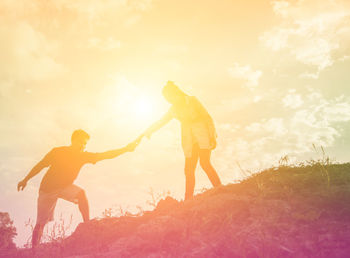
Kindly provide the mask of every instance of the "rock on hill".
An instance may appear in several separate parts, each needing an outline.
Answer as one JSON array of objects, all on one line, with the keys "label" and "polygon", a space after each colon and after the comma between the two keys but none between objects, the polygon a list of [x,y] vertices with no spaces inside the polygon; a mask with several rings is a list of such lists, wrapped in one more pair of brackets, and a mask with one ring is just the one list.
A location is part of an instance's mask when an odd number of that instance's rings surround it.
[{"label": "rock on hill", "polygon": [[191,201],[179,202],[169,197],[159,202],[155,210],[138,216],[127,216],[94,220],[88,223],[80,224],[72,235],[63,241],[58,247],[44,248],[38,251],[37,256],[56,255],[66,257],[349,257],[350,253],[350,164],[324,165],[318,161],[311,164],[294,167],[282,166],[266,170],[254,175],[238,184],[231,184],[199,194]]}]

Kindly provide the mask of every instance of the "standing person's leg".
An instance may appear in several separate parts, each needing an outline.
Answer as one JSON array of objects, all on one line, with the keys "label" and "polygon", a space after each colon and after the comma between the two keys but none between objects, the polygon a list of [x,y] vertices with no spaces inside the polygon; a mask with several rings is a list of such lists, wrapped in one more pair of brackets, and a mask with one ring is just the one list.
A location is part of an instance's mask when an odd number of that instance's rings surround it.
[{"label": "standing person's leg", "polygon": [[192,149],[192,156],[190,157],[186,157],[185,162],[185,167],[186,185],[185,200],[191,199],[193,196],[195,184],[195,171],[198,161],[198,145],[194,145]]},{"label": "standing person's leg", "polygon": [[211,154],[211,150],[207,149],[200,149],[199,152],[200,165],[207,175],[209,179],[214,187],[221,185],[221,182],[219,177],[215,169],[212,165],[210,160]]}]

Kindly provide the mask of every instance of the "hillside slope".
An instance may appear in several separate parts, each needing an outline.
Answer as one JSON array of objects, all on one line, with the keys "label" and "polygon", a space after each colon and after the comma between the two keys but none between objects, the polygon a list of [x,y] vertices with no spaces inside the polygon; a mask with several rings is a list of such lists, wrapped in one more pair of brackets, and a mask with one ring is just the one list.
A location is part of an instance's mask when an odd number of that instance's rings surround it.
[{"label": "hillside slope", "polygon": [[38,251],[37,256],[88,257],[347,257],[350,253],[350,164],[323,165],[319,161],[308,165],[293,167],[283,166],[266,170],[254,175],[238,184],[231,184],[199,194],[192,201],[178,202],[170,197],[159,202],[155,210],[139,216],[127,216],[97,220],[79,225],[74,233],[60,244],[43,247]]}]

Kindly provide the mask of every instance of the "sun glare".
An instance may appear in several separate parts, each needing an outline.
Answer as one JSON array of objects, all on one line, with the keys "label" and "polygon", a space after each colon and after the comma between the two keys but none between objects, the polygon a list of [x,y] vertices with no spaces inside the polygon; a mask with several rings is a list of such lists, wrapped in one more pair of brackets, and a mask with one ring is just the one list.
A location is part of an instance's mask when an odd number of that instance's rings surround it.
[{"label": "sun glare", "polygon": [[108,89],[104,95],[103,98],[108,100],[110,112],[113,113],[113,116],[118,116],[118,121],[124,119],[129,123],[146,126],[150,123],[155,121],[161,117],[162,113],[162,100],[159,93],[159,88],[153,88],[147,85],[154,85],[154,82],[150,83],[145,82],[141,85],[136,85],[123,77],[117,77],[114,82]]},{"label": "sun glare", "polygon": [[150,118],[153,114],[154,116],[154,110],[152,102],[150,98],[144,97],[139,97],[139,98],[135,100],[134,105],[132,110],[133,110],[135,116],[141,119],[143,119]]}]

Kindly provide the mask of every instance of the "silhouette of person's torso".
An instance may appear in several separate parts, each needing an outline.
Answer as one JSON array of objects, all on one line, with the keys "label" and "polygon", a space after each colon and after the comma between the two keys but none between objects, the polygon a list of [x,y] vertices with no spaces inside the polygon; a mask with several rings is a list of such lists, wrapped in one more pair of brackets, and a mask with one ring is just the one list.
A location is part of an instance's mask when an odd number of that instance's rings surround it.
[{"label": "silhouette of person's torso", "polygon": [[87,163],[96,163],[97,159],[97,153],[86,152],[80,151],[74,149],[70,146],[65,146],[61,147],[53,148],[45,157],[46,160],[47,158],[50,165],[48,170],[42,179],[40,187],[40,191],[48,192],[52,192],[63,188],[73,183],[77,177],[83,165]]},{"label": "silhouette of person's torso", "polygon": [[175,118],[179,120],[181,123],[188,124],[200,121],[201,119],[201,111],[198,106],[199,101],[193,96],[185,96],[185,100],[183,104],[175,106],[174,104],[172,107],[173,113]]}]

